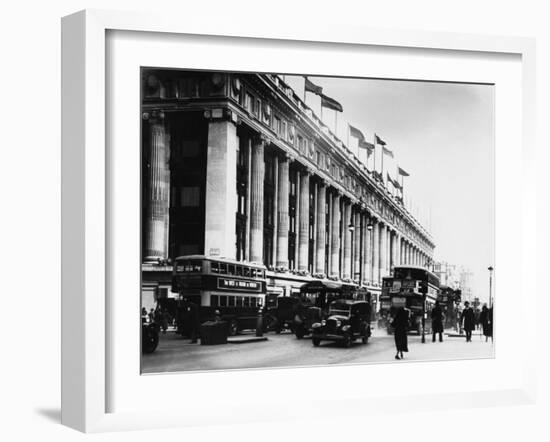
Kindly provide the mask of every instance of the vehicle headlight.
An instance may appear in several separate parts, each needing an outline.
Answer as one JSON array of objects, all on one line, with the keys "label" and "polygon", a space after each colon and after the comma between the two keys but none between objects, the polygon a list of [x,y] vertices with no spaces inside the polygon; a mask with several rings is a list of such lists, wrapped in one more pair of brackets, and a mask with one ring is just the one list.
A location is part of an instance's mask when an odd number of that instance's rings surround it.
[{"label": "vehicle headlight", "polygon": [[341,321],[339,320],[336,321],[336,326],[339,327],[341,326]]},{"label": "vehicle headlight", "polygon": [[341,328],[343,329],[341,330],[346,331],[350,329],[350,325],[346,325]]},{"label": "vehicle headlight", "polygon": [[321,325],[324,325],[322,326],[326,325],[326,320],[322,320],[321,323]]}]

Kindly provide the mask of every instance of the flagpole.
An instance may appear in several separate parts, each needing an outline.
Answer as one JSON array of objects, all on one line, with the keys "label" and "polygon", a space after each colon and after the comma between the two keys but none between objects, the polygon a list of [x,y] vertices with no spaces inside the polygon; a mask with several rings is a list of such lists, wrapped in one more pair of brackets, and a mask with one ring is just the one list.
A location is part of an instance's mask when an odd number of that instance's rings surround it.
[{"label": "flagpole", "polygon": [[372,168],[373,172],[376,172],[376,134],[374,134],[374,152],[372,158]]},{"label": "flagpole", "polygon": [[350,127],[348,123],[347,139],[347,146],[349,150],[350,147]]},{"label": "flagpole", "polygon": [[384,145],[382,145],[381,154],[381,168],[382,180],[384,187],[386,187],[384,173],[383,162],[384,164]]},{"label": "flagpole", "polygon": [[335,127],[334,132],[335,130],[335,136],[339,136],[337,134],[337,116],[338,112],[335,110],[334,109],[335,123]]}]

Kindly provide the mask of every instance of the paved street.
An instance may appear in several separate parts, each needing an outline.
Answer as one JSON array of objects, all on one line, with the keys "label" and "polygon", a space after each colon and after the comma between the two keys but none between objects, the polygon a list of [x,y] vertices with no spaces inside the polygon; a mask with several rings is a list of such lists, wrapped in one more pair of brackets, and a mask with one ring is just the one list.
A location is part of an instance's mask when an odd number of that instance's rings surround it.
[{"label": "paved street", "polygon": [[[224,369],[261,368],[359,363],[400,362],[394,359],[395,351],[393,336],[386,334],[385,330],[376,330],[366,346],[358,340],[349,350],[330,342],[322,343],[320,347],[314,347],[309,339],[298,340],[291,333],[283,333],[279,335],[272,333],[266,335],[268,341],[212,346],[205,346],[190,343],[189,339],[183,339],[172,332],[163,335],[156,351],[152,354],[143,355],[142,362],[143,373]],[[426,343],[422,344],[419,335],[409,334],[409,352],[404,354],[406,361],[447,360],[456,359],[489,358],[493,356],[493,345],[490,341],[486,343],[477,333],[473,335],[472,342],[466,343],[464,337],[444,337],[444,343],[431,343],[431,336],[427,336]]]}]

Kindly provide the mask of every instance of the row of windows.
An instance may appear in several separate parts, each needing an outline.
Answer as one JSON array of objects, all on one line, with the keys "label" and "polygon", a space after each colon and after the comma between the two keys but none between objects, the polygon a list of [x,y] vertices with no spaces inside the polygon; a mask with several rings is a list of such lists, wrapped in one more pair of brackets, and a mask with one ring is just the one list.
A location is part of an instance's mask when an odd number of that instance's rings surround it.
[{"label": "row of windows", "polygon": [[211,263],[211,272],[216,274],[248,277],[259,278],[265,278],[265,271],[262,269],[253,268],[237,264],[225,263],[213,261]]},{"label": "row of windows", "polygon": [[250,296],[219,295],[211,295],[210,299],[211,307],[258,307],[262,305],[261,298]]}]

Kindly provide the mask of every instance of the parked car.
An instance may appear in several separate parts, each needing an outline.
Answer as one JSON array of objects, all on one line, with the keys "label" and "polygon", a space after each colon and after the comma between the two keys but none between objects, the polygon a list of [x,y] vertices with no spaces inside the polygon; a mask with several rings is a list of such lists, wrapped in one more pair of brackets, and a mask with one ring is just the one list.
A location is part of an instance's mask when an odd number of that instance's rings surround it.
[{"label": "parked car", "polygon": [[340,342],[343,346],[348,347],[357,339],[361,338],[363,343],[366,343],[371,335],[370,320],[370,312],[371,308],[369,303],[365,301],[341,300],[335,300],[330,304],[327,319],[317,322],[312,325],[312,341],[314,346],[319,346],[322,341],[333,341]]}]

